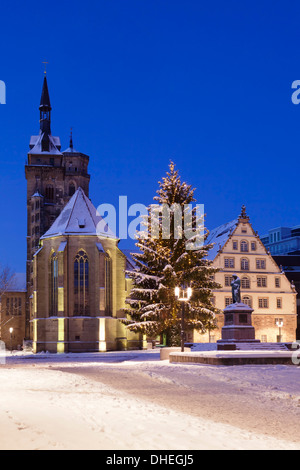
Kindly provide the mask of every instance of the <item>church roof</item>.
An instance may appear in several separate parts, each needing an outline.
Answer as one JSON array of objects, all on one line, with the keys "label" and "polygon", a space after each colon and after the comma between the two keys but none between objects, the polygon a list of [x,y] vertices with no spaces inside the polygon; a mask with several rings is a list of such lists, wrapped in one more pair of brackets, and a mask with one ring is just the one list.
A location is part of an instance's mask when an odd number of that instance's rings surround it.
[{"label": "church roof", "polygon": [[15,273],[10,281],[6,291],[9,292],[26,292],[26,273]]},{"label": "church roof", "polygon": [[66,235],[95,235],[104,238],[117,238],[108,226],[81,188],[78,188],[72,197],[48,231],[40,238],[43,239],[56,236]]},{"label": "church roof", "polygon": [[61,146],[59,137],[52,136],[52,134],[48,135],[49,141],[49,151],[45,152],[42,148],[42,141],[44,134],[45,133],[42,133],[37,136],[31,136],[30,143],[30,149],[29,154],[42,154],[47,153],[53,155],[61,155],[63,154],[59,151]]}]

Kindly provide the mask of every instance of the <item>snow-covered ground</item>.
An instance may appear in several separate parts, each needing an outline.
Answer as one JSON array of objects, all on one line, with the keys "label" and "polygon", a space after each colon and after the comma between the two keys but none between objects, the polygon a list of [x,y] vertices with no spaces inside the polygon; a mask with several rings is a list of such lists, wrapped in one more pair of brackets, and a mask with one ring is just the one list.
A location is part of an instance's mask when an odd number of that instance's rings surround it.
[{"label": "snow-covered ground", "polygon": [[156,450],[238,449],[300,449],[299,417],[300,395],[299,366],[219,366],[175,364],[159,360],[159,351],[154,350],[93,354],[33,355],[20,353],[8,358],[5,365],[0,365],[0,449],[55,449]]}]

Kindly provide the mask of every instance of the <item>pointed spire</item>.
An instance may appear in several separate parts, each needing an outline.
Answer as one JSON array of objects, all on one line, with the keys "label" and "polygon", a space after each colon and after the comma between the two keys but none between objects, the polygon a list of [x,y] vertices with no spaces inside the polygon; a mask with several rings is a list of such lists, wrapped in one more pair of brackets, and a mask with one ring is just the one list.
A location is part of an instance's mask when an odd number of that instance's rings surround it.
[{"label": "pointed spire", "polygon": [[73,143],[72,132],[72,128],[71,126],[70,137],[70,142],[69,146],[72,151],[73,151]]},{"label": "pointed spire", "polygon": [[45,151],[48,151],[48,135],[51,135],[51,107],[49,94],[47,81],[46,74],[44,78],[39,110],[40,110],[40,131],[44,136],[46,138],[43,138],[44,142]]},{"label": "pointed spire", "polygon": [[40,109],[43,108],[48,108],[49,110],[53,109],[51,107],[49,94],[47,80],[46,76],[45,74],[44,78],[42,91],[40,103]]}]

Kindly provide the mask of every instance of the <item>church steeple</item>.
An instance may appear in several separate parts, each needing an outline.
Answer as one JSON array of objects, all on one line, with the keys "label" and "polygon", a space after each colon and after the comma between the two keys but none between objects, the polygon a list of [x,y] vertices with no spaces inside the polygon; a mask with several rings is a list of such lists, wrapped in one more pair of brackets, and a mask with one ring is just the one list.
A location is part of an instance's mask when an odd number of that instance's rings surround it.
[{"label": "church steeple", "polygon": [[42,92],[39,109],[40,111],[40,133],[42,134],[51,135],[51,112],[52,108],[51,107],[49,94],[47,81],[46,74],[44,77]]}]

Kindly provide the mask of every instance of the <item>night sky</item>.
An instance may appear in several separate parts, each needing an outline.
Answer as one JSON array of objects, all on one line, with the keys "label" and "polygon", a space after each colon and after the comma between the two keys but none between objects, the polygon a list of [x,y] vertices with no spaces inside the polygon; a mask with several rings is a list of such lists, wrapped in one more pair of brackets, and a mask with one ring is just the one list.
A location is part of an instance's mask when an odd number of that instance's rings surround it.
[{"label": "night sky", "polygon": [[[39,104],[44,70],[43,61],[48,61],[47,76],[52,107],[52,134],[61,137],[62,151],[69,146],[70,126],[73,130],[74,148],[90,156],[90,196],[95,207],[102,203],[118,204],[118,197],[126,195],[129,203],[150,203],[171,159],[175,162],[183,179],[195,187],[197,202],[205,204],[206,226],[211,229],[236,217],[245,203],[253,226],[262,235],[271,227],[300,225],[299,197],[300,107],[292,103],[292,82],[300,79],[300,1],[260,1],[140,0],[46,1],[1,1],[1,46],[0,79],[6,82],[7,105],[0,105],[0,153],[1,263],[9,265],[18,272],[25,272],[26,250],[26,184],[24,168],[31,136],[39,133]],[[120,242],[120,249],[133,247],[133,241]]]}]

